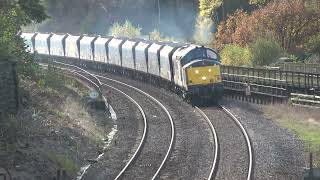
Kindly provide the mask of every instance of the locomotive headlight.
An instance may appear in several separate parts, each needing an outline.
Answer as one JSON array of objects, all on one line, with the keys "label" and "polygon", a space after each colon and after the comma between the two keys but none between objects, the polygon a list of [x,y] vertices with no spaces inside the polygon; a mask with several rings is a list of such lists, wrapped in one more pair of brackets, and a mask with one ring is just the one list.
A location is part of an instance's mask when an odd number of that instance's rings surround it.
[{"label": "locomotive headlight", "polygon": [[209,69],[207,70],[210,72],[213,70]]},{"label": "locomotive headlight", "polygon": [[198,74],[199,74],[199,70],[195,70],[195,73]]},{"label": "locomotive headlight", "polygon": [[208,78],[204,76],[203,75],[202,80],[206,80]]}]

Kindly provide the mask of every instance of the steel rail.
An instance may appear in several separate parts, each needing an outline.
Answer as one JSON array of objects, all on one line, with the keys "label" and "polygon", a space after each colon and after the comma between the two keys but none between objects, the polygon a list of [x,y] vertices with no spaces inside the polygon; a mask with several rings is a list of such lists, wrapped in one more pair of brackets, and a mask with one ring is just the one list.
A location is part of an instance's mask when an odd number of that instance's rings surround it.
[{"label": "steel rail", "polygon": [[210,120],[207,116],[201,109],[196,106],[195,107],[195,108],[206,120],[210,127],[214,138],[214,144],[215,148],[214,153],[214,160],[213,160],[210,172],[208,179],[209,180],[213,179],[214,173],[217,169],[218,153],[219,149],[219,145],[218,138],[215,128]]},{"label": "steel rail", "polygon": [[104,86],[110,87],[111,88],[117,91],[125,96],[132,102],[137,106],[143,117],[144,124],[144,128],[142,137],[138,147],[133,155],[130,159],[125,166],[117,176],[115,179],[115,180],[119,179],[131,164],[137,157],[138,153],[140,152],[142,147],[145,142],[146,138],[147,128],[148,124],[147,123],[147,119],[145,114],[141,106],[131,97],[122,91],[112,86],[108,85],[104,83],[100,83]]},{"label": "steel rail", "polygon": [[156,179],[158,176],[160,171],[163,167],[169,156],[173,148],[173,145],[175,137],[175,128],[174,123],[171,116],[169,112],[164,105],[155,98],[149,94],[133,86],[127,84],[120,81],[116,80],[110,78],[95,74],[92,74],[99,78],[115,82],[119,84],[123,85],[135,90],[136,91],[140,93],[145,95],[151,99],[155,102],[164,110],[168,117],[170,121],[171,125],[171,138],[169,147],[167,152],[161,164],[156,172],[152,178],[152,180]]},{"label": "steel rail", "polygon": [[[100,85],[106,86],[115,90],[122,94],[126,97],[133,103],[137,106],[139,110],[143,117],[144,127],[143,134],[140,142],[135,152],[125,166],[120,172],[115,179],[116,180],[118,180],[123,174],[135,159],[140,151],[141,151],[142,147],[145,142],[146,138],[147,130],[148,123],[147,125],[147,119],[145,113],[140,105],[131,97],[122,91],[110,85],[104,84],[106,83],[101,83],[99,79],[97,78],[99,81],[97,82],[100,82]],[[73,69],[64,68],[58,67],[54,67],[74,74],[75,74],[85,79],[90,82],[95,86],[97,86],[95,83],[85,76],[78,71]],[[83,70],[80,68],[76,68],[81,71]],[[89,74],[91,76],[95,76],[90,73]],[[86,74],[86,71],[82,71],[85,72]],[[40,65],[43,66],[45,65]]]},{"label": "steel rail", "polygon": [[252,148],[250,139],[246,130],[239,120],[225,107],[221,105],[220,106],[226,114],[234,120],[235,122],[240,128],[242,132],[242,133],[245,137],[248,150],[249,160],[248,168],[248,172],[246,180],[251,180],[252,176],[253,164],[253,150]]}]

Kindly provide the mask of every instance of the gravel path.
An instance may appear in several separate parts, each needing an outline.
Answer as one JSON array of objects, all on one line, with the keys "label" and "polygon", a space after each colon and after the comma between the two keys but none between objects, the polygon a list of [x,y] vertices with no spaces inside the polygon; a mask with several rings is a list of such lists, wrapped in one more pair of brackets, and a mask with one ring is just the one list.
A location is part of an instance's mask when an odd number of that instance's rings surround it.
[{"label": "gravel path", "polygon": [[163,89],[158,88],[145,83],[127,79],[108,74],[109,77],[120,80],[136,87],[148,93],[156,98],[167,107],[175,123],[176,137],[173,151],[164,167],[160,172],[160,179],[206,179],[208,178],[212,162],[214,158],[214,147],[212,134],[206,120],[193,108],[176,95],[169,92]]},{"label": "gravel path", "polygon": [[121,179],[151,179],[159,167],[164,158],[167,151],[169,147],[171,136],[171,126],[170,121],[167,115],[157,103],[153,101],[149,98],[134,90],[130,88],[108,80],[101,79],[101,81],[113,86],[121,90],[127,94],[135,99],[140,105],[146,114],[147,120],[147,132],[146,141],[140,153],[137,158],[123,175]]},{"label": "gravel path", "polygon": [[[111,103],[110,103],[114,109],[117,115],[117,125],[118,131],[116,136],[113,141],[113,145],[108,148],[103,159],[97,163],[92,165],[91,167],[84,176],[83,179],[93,179],[97,180],[114,179],[125,165],[128,160],[132,155],[137,148],[142,136],[143,130],[143,118],[140,112],[136,106],[128,99],[120,93],[114,90],[110,89],[112,93],[110,97]],[[102,89],[105,90],[105,88]]]},{"label": "gravel path", "polygon": [[248,151],[244,135],[242,134],[241,130],[231,118],[224,112],[223,112],[221,108],[215,107],[211,107],[209,108],[201,108],[204,112],[209,118],[215,127],[216,128],[219,144],[219,161],[217,171],[215,178],[216,179],[236,180],[241,179],[245,180],[247,176],[248,170]]},{"label": "gravel path", "polygon": [[234,101],[225,100],[224,105],[232,111],[236,115],[247,130],[252,142],[254,150],[254,159],[255,163],[254,170],[253,179],[274,180],[294,180],[298,179],[302,176],[304,164],[303,151],[303,144],[297,139],[293,133],[288,130],[281,128],[270,120],[264,117],[262,113],[258,110],[257,105]]}]

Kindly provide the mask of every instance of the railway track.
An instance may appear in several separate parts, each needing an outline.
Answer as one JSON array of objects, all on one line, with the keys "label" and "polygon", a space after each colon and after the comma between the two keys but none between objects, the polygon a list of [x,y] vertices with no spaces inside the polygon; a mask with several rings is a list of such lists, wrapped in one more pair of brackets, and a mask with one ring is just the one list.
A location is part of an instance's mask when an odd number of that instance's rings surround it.
[{"label": "railway track", "polygon": [[[145,130],[142,136],[141,141],[134,154],[122,170],[115,179],[166,179],[186,177],[193,179],[251,179],[252,169],[252,150],[250,140],[245,130],[241,124],[233,114],[222,106],[219,108],[201,108],[195,107],[195,112],[197,112],[207,124],[207,136],[213,137],[209,141],[211,142],[211,146],[206,147],[207,153],[210,154],[206,160],[202,157],[194,156],[199,161],[206,161],[206,168],[199,170],[204,174],[191,177],[192,174],[181,175],[181,168],[186,168],[181,166],[183,164],[180,159],[187,149],[181,149],[178,141],[186,141],[182,138],[183,128],[180,123],[174,127],[173,120],[177,120],[178,116],[171,117],[170,113],[175,111],[166,109],[164,104],[151,95],[155,90],[148,89],[148,94],[145,89],[136,84],[132,87],[131,83],[119,81],[119,79],[112,76],[98,75],[94,75],[107,87],[115,90],[128,97],[135,97],[138,101],[130,100],[139,105],[141,109],[148,109],[146,114],[147,120],[161,116],[160,108],[168,118],[162,116],[149,125],[149,122],[145,122]],[[160,135],[157,138],[150,136],[169,129],[170,127],[166,127],[160,128],[159,121],[165,119],[171,122],[171,131],[170,145],[166,146],[167,150],[164,157],[162,152],[158,156],[154,154],[150,154],[150,152],[161,152],[159,144],[164,144],[169,138],[164,138],[166,134]],[[157,94],[157,98],[168,103],[163,96]],[[176,169],[170,170],[174,165],[179,167]],[[176,127],[178,136],[174,137]],[[174,141],[176,141],[176,147],[172,146]],[[152,115],[157,111],[159,115]],[[196,167],[186,165],[187,169],[191,167]],[[195,163],[197,168],[200,163]],[[170,102],[169,107],[174,106]],[[148,115],[148,111],[153,113]],[[178,108],[174,110],[179,112]],[[154,109],[150,110],[153,105]],[[197,171],[191,170],[192,173]],[[195,152],[187,152],[191,154]],[[164,166],[166,162],[168,166]],[[186,117],[181,118],[186,120]],[[207,137],[201,136],[205,139]],[[218,127],[216,131],[215,127]],[[184,131],[188,131],[186,128]]]},{"label": "railway track", "polygon": [[236,116],[231,113],[228,109],[222,106],[215,107],[201,108],[201,110],[210,120],[215,128],[217,129],[218,143],[218,165],[215,170],[215,179],[244,179],[249,180],[252,178],[253,164],[253,149],[248,135],[245,129],[241,123]]},{"label": "railway track", "polygon": [[115,179],[153,179],[157,178],[160,171],[164,165],[168,158],[170,153],[172,150],[175,133],[174,124],[171,116],[169,112],[164,105],[160,103],[157,99],[143,91],[139,89],[129,85],[113,79],[101,76],[97,76],[101,81],[104,85],[111,86],[108,84],[112,84],[112,87],[116,87],[120,89],[128,94],[133,97],[134,96],[144,109],[149,109],[146,111],[147,121],[147,132],[143,144],[143,148],[139,152],[134,155],[124,168]]},{"label": "railway track", "polygon": [[[117,92],[129,99],[139,110],[142,115],[144,127],[141,139],[137,148],[120,172],[114,179],[155,179],[164,165],[172,149],[175,134],[174,129],[174,124],[171,115],[164,105],[155,98],[147,93],[137,88],[113,79],[99,76],[100,79],[96,78],[102,86]],[[76,74],[77,76],[81,76],[91,82],[84,74],[88,73],[88,72],[76,70],[72,70],[65,68],[59,68],[61,69]],[[136,101],[131,97],[135,97]]]},{"label": "railway track", "polygon": [[215,148],[216,141],[211,128],[208,124],[209,122],[195,109],[178,98],[173,94],[167,92],[167,91],[139,82],[130,80],[109,74],[101,74],[96,77],[101,78],[106,77],[120,81],[133,86],[150,94],[151,94],[168,107],[168,111],[172,114],[173,121],[175,122],[176,135],[175,142],[172,152],[163,168],[159,173],[159,179],[211,179],[214,175],[214,168],[217,161],[216,149]]}]

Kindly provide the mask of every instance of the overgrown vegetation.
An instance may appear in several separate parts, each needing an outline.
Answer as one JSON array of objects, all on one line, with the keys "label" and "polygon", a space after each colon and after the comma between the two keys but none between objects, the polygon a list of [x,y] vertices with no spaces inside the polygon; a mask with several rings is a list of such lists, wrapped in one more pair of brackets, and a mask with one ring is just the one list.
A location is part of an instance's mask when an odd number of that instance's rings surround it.
[{"label": "overgrown vegetation", "polygon": [[51,160],[60,167],[60,168],[65,170],[70,177],[73,177],[77,172],[79,168],[78,164],[70,158],[70,156],[62,154],[57,154],[51,151],[47,153],[48,158]]},{"label": "overgrown vegetation", "polygon": [[230,45],[226,45],[224,49],[222,50],[220,54],[221,54],[222,63],[226,65],[239,66],[251,66],[252,60],[252,56],[251,52],[249,48],[244,48],[234,44],[228,44]]},{"label": "overgrown vegetation", "polygon": [[153,31],[149,33],[149,40],[162,41],[174,41],[176,40],[172,37],[166,37],[162,35],[158,29],[154,29]]},{"label": "overgrown vegetation", "polygon": [[132,38],[139,38],[141,35],[141,28],[137,27],[134,26],[130,21],[126,20],[124,23],[124,24],[115,23],[111,28],[108,34],[108,35],[115,36],[122,36]]},{"label": "overgrown vegetation", "polygon": [[2,0],[0,3],[0,61],[17,61],[19,68],[19,73],[28,76],[32,76],[37,68],[33,61],[33,57],[25,51],[26,47],[22,39],[16,34],[21,30],[21,26],[29,24],[33,22],[37,23],[41,22],[47,18],[44,7],[40,4],[40,0],[31,0],[25,1],[21,0],[17,1],[6,0]]},{"label": "overgrown vegetation", "polygon": [[272,39],[262,38],[258,38],[253,44],[251,48],[252,56],[252,64],[256,66],[260,66],[267,65],[271,64],[277,61],[284,53],[282,49],[278,43]]}]

